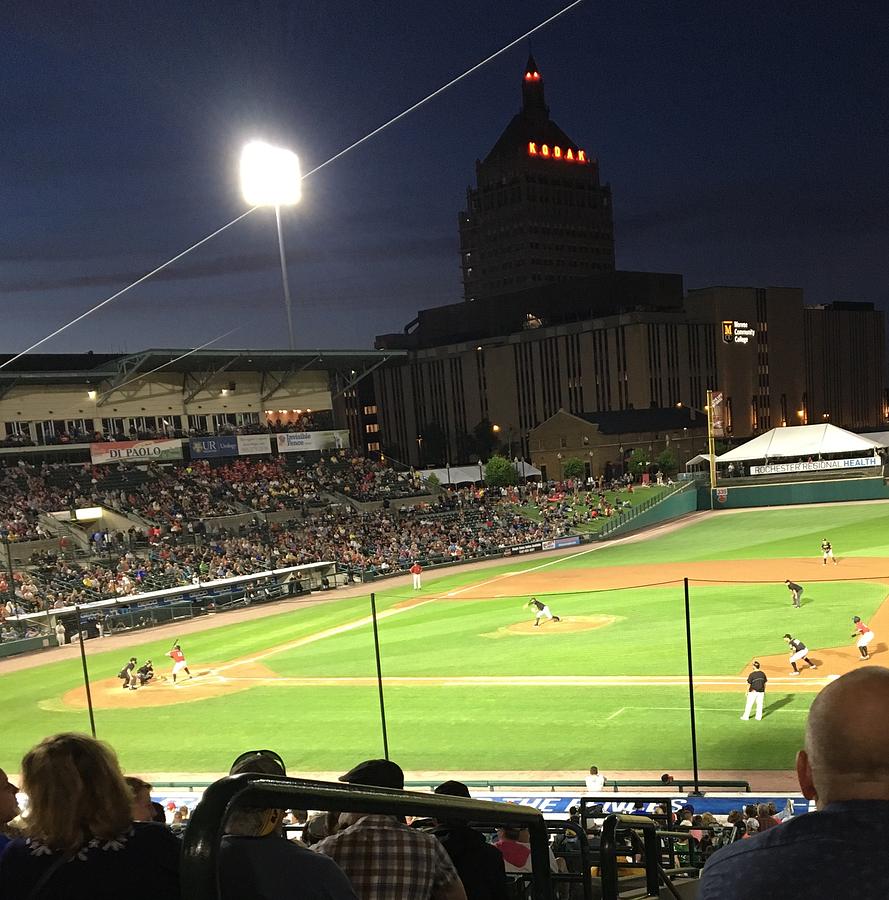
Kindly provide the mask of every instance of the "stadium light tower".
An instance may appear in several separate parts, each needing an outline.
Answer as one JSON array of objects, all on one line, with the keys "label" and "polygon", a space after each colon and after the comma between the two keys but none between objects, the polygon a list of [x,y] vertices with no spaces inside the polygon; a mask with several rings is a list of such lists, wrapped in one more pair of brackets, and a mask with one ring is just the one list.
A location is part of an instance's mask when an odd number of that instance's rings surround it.
[{"label": "stadium light tower", "polygon": [[275,208],[279,252],[290,349],[294,350],[294,338],[290,294],[282,227],[281,207],[297,204],[301,198],[301,174],[299,160],[296,154],[289,150],[272,146],[262,141],[252,141],[243,148],[240,161],[240,178],[243,197],[251,207],[270,206]]}]

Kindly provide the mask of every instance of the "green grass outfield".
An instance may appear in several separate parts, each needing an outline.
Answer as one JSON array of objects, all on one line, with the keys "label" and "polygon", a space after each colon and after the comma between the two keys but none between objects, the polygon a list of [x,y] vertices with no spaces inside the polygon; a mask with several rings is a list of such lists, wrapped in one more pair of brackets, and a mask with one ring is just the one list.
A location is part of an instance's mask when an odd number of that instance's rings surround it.
[{"label": "green grass outfield", "polygon": [[[386,696],[391,755],[409,770],[583,770],[592,760],[609,769],[677,769],[690,767],[686,687],[677,686],[545,686],[538,676],[637,676],[682,675],[686,669],[681,585],[560,594],[549,599],[555,613],[571,616],[605,614],[618,617],[613,624],[593,631],[520,635],[503,632],[505,626],[531,618],[523,596],[457,601],[437,600],[396,612],[379,623],[385,676],[395,677],[514,676],[516,685],[388,686]],[[265,746],[280,750],[294,772],[344,770],[360,758],[381,754],[376,687],[372,684],[309,687],[283,682],[225,696],[170,706],[96,710],[97,729],[118,751],[126,768],[140,772],[220,772],[243,749]],[[653,539],[566,556],[543,571],[660,562],[816,557],[821,538],[827,534],[840,557],[889,557],[889,504],[847,504],[720,514]],[[695,666],[698,676],[737,673],[753,656],[783,653],[782,632],[795,628],[813,649],[848,643],[851,615],[871,616],[887,593],[886,585],[864,582],[807,584],[804,609],[792,611],[783,584],[693,585]],[[744,699],[738,692],[697,692],[699,763],[705,769],[766,769],[790,767],[813,694],[782,694],[778,687],[768,694],[766,719],[758,724],[738,721]],[[22,753],[44,735],[61,730],[87,730],[86,712],[63,707],[60,696],[80,683],[79,659],[0,676],[0,767],[16,772]],[[195,670],[268,650],[368,615],[366,597],[289,610],[263,619],[214,627],[182,640]],[[364,626],[268,656],[262,662],[282,679],[325,676],[368,678],[375,674],[371,628]],[[500,566],[430,577],[421,593],[376,584],[378,608],[385,611],[407,597],[437,598],[460,587],[538,566],[545,561],[528,555]],[[128,654],[160,660],[169,646],[167,637],[116,653],[98,653],[101,642],[89,642],[91,676],[102,679],[115,674]]]}]

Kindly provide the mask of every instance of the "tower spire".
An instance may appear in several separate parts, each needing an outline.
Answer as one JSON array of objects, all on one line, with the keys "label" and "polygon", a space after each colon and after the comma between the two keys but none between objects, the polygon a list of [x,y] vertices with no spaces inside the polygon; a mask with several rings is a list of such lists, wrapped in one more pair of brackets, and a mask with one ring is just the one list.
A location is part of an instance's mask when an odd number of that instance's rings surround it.
[{"label": "tower spire", "polygon": [[545,121],[549,115],[549,111],[545,103],[544,94],[544,83],[534,58],[529,49],[529,56],[525,68],[522,81],[522,90],[523,102],[522,111],[524,115],[535,121]]}]

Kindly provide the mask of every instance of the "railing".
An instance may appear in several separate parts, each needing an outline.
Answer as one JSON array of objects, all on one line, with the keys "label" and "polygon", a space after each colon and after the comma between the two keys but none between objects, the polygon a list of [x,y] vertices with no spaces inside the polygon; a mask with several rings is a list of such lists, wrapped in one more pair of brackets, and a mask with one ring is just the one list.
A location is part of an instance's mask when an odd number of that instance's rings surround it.
[{"label": "railing", "polygon": [[[619,856],[637,856],[641,850],[644,862],[645,894],[633,894],[633,898],[659,898],[661,884],[670,896],[679,900],[680,896],[670,877],[676,875],[697,876],[699,866],[665,869],[661,861],[662,841],[669,845],[667,851],[670,860],[674,859],[673,843],[676,839],[690,841],[690,835],[686,832],[671,831],[660,829],[652,818],[645,816],[623,815],[609,815],[603,823],[600,846],[600,870],[602,885],[602,900],[617,900],[628,897],[626,886],[620,884],[620,868],[629,865],[636,867],[635,863],[623,864],[618,861]],[[628,844],[618,842],[618,832],[627,833]],[[642,832],[641,842],[637,833]]]},{"label": "railing", "polygon": [[621,529],[627,524],[644,512],[683,491],[696,488],[694,482],[683,481],[675,483],[673,488],[645,500],[641,503],[619,512],[597,532],[597,538],[602,539]]},{"label": "railing", "polygon": [[[470,780],[461,780],[468,787],[493,792],[507,788],[523,789],[530,788],[549,788],[550,792],[555,793],[557,788],[586,788],[582,780],[564,780],[560,779],[538,780],[529,780],[517,779],[496,781],[491,779]],[[605,790],[617,792],[619,788],[660,788],[666,791],[683,793],[694,784],[692,780],[677,779],[668,785],[659,780],[614,780],[608,779]],[[698,780],[698,787],[730,791],[734,790],[750,793],[751,787],[749,781],[737,780]],[[211,781],[193,780],[184,781],[165,781],[157,785],[167,788],[190,790],[207,787]],[[440,779],[406,781],[405,786],[411,788],[427,788],[431,790],[439,783]],[[662,795],[651,795],[650,800],[658,800]],[[594,799],[588,799],[590,803],[601,802]],[[637,799],[634,795],[631,800]]]},{"label": "railing", "polygon": [[531,897],[535,900],[552,900],[547,831],[542,814],[526,807],[436,795],[298,779],[247,774],[222,779],[211,784],[191,816],[184,835],[182,851],[181,894],[191,900],[215,900],[220,896],[218,871],[219,853],[226,818],[231,810],[240,806],[326,810],[346,810],[357,813],[423,816],[445,819],[463,819],[482,824],[511,825],[529,829],[531,848],[532,873]]}]

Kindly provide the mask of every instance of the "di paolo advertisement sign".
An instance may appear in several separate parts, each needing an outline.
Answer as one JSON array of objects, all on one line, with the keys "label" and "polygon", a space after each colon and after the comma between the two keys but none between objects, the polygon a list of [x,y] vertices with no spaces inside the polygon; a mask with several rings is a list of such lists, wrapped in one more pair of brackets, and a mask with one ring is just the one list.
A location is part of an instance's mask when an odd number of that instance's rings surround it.
[{"label": "di paolo advertisement sign", "polygon": [[329,449],[341,449],[349,447],[349,430],[330,430],[326,431],[317,431],[276,434],[278,453],[319,451]]},{"label": "di paolo advertisement sign", "polygon": [[746,321],[732,320],[723,320],[722,325],[722,338],[724,343],[729,344],[748,344],[755,335],[755,331]]},{"label": "di paolo advertisement sign", "polygon": [[147,440],[143,441],[130,441],[99,443],[90,444],[91,461],[95,464],[122,463],[145,463],[158,461],[181,460],[183,456],[183,448],[181,440]]}]

